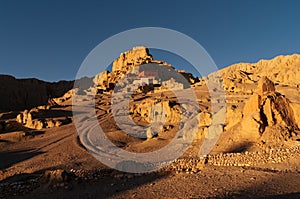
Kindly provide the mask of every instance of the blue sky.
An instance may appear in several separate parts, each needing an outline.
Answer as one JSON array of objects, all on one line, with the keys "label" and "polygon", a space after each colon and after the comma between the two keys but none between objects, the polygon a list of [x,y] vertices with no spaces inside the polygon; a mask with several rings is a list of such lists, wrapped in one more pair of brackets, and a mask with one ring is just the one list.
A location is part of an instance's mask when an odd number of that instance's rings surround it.
[{"label": "blue sky", "polygon": [[[141,27],[162,27],[177,30],[191,37],[200,43],[211,56],[219,68],[238,62],[255,62],[260,59],[268,59],[280,54],[291,54],[300,52],[300,1],[261,0],[243,1],[238,0],[176,1],[172,0],[148,1],[144,0],[120,1],[111,0],[91,1],[66,1],[54,0],[48,1],[42,0],[32,1],[0,0],[0,74],[9,74],[19,78],[34,77],[49,81],[56,81],[62,79],[74,79],[78,68],[89,52],[102,41],[111,36],[125,30]],[[184,64],[178,59],[169,57],[165,59],[182,68]],[[154,51],[155,58],[164,59],[158,55]]]}]

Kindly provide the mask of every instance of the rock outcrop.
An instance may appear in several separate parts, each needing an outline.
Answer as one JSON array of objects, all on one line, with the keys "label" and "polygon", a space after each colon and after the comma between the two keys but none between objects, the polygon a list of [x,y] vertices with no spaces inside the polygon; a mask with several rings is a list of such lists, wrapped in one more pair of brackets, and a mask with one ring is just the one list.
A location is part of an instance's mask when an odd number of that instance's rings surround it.
[{"label": "rock outcrop", "polygon": [[133,118],[140,117],[145,121],[150,123],[153,122],[165,122],[176,123],[180,122],[181,118],[181,110],[180,105],[175,102],[166,100],[160,101],[162,100],[152,99],[145,99],[140,103],[136,103],[131,105],[129,111]]},{"label": "rock outcrop", "polygon": [[226,115],[225,130],[228,130],[236,125],[238,125],[240,122],[243,116],[243,113],[239,110],[238,109],[235,105],[231,106],[230,106],[227,108]]},{"label": "rock outcrop", "polygon": [[[286,97],[275,91],[275,87],[273,82],[266,77],[262,77],[258,83],[257,94],[254,94],[245,104],[243,112],[243,118],[241,122],[242,128],[241,135],[248,139],[252,140],[256,140],[261,137],[264,137],[264,142],[270,142],[273,138],[269,140],[266,138],[269,136],[270,132],[275,133],[274,129],[282,128],[280,130],[287,129],[284,136],[286,137],[282,139],[287,139],[291,138],[293,132],[299,129],[298,128],[296,120],[295,121],[294,111],[291,106],[289,101]],[[281,132],[275,131],[278,133],[283,133]]]},{"label": "rock outcrop", "polygon": [[78,92],[78,89],[71,89],[62,96],[57,98],[52,98],[48,100],[48,105],[52,106],[54,105],[58,105],[56,104],[60,105],[67,101],[71,99],[74,94]]},{"label": "rock outcrop", "polygon": [[113,62],[112,69],[113,72],[116,71],[126,72],[130,70],[132,67],[146,63],[148,63],[152,61],[153,60],[152,56],[147,48],[143,46],[136,46],[138,47],[134,47],[133,49],[126,52],[120,54],[119,58],[118,58]]},{"label": "rock outcrop", "polygon": [[36,117],[40,109],[35,108],[30,110],[25,110],[19,114],[17,115],[16,120],[19,123],[23,125],[28,128],[33,129],[39,130],[45,128],[50,128],[62,126],[63,124],[67,124],[71,122],[71,119],[67,117],[64,119],[45,118],[41,119]]}]

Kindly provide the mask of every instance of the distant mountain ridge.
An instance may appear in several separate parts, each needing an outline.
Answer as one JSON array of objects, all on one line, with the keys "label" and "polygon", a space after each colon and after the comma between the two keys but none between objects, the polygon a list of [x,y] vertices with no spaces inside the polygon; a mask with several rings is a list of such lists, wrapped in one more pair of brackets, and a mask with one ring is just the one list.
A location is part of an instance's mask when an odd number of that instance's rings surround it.
[{"label": "distant mountain ridge", "polygon": [[268,60],[261,60],[256,63],[238,63],[219,70],[220,75],[227,78],[234,79],[238,81],[244,80],[245,81],[252,82],[250,81],[257,82],[262,76],[266,76],[275,83],[278,84],[300,85],[300,54],[294,54],[292,55],[281,55],[277,56],[272,59]]},{"label": "distant mountain ridge", "polygon": [[52,82],[54,83],[47,82],[33,78],[23,79],[16,79],[15,77],[8,75],[0,75],[0,110],[5,111],[20,110],[29,109],[37,106],[46,104],[49,98],[58,97],[62,96],[69,90],[73,88],[74,81],[66,81]]},{"label": "distant mountain ridge", "polygon": [[268,60],[261,60],[256,63],[240,63],[234,64],[219,70],[212,73],[206,77],[203,77],[203,80],[208,80],[213,81],[217,83],[221,83],[220,81],[222,78],[222,84],[226,92],[231,92],[235,93],[242,92],[250,94],[256,90],[256,85],[259,80],[264,76],[269,78],[276,85],[296,87],[299,88],[300,86],[300,54],[294,54],[292,55],[283,55],[277,56],[272,59]]}]

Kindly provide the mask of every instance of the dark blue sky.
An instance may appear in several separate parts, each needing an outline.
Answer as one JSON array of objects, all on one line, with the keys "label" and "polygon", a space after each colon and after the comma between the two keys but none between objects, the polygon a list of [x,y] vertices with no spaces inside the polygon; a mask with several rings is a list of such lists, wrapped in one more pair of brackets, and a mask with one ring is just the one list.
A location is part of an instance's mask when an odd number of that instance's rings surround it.
[{"label": "dark blue sky", "polygon": [[180,1],[169,0],[149,1],[144,0],[134,1],[116,1],[112,0],[86,1],[65,1],[55,0],[47,1],[43,0],[31,1],[0,0],[0,74],[12,74],[17,77],[36,77],[44,80],[53,81],[64,79],[73,79],[80,65],[89,52],[102,41],[115,34],[133,28],[153,26],[173,29],[188,35],[197,41],[204,47],[214,60],[219,68],[238,62],[255,62],[261,58],[268,59],[280,54],[300,53],[300,1],[259,0],[245,1],[236,0]]}]

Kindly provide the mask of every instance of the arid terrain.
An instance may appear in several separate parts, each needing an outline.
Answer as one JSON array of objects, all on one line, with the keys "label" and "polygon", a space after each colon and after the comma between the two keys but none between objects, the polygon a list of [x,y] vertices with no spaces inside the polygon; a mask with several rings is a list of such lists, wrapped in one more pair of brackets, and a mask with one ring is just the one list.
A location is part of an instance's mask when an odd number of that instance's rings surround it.
[{"label": "arid terrain", "polygon": [[[95,77],[54,83],[49,83],[35,79],[18,79],[5,75],[0,76],[0,198],[300,198],[300,55],[277,56],[271,60],[262,60],[256,63],[239,63],[217,71],[205,77],[198,78],[185,71],[177,70],[166,62],[154,59],[146,47],[137,47],[123,53],[113,62],[112,71],[100,71]],[[175,159],[154,162],[160,165],[156,171],[145,173],[141,172],[133,173],[116,170],[107,166],[96,159],[98,151],[105,151],[103,146],[93,139],[95,135],[89,122],[92,118],[96,118],[107,138],[119,149],[138,154],[154,152],[167,146],[174,140],[179,142],[165,154],[176,154],[176,151],[186,147],[185,152]],[[154,121],[162,127],[145,128]],[[113,159],[113,151],[104,154],[104,158]],[[92,105],[93,111],[87,108],[87,104]],[[85,115],[93,112],[90,118]],[[198,151],[210,152],[203,154]]]}]

